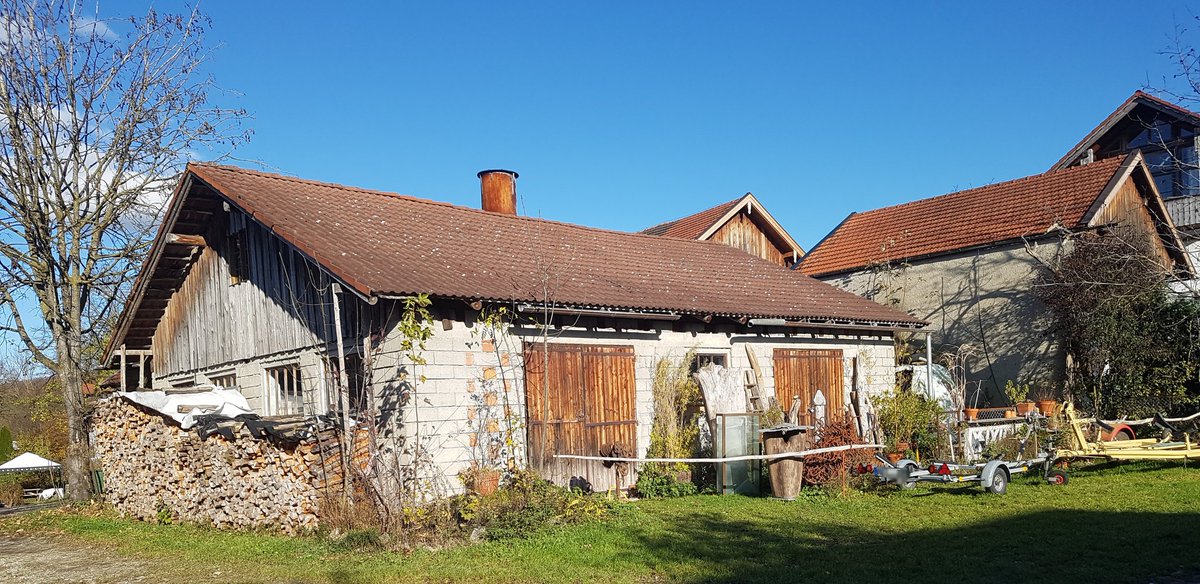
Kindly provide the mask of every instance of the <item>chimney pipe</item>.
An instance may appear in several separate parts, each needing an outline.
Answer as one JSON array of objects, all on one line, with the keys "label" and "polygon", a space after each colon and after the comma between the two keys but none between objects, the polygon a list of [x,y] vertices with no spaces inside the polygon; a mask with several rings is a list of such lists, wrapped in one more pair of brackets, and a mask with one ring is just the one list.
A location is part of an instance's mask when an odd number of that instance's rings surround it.
[{"label": "chimney pipe", "polygon": [[516,180],[519,175],[514,171],[499,169],[482,170],[477,175],[481,181],[481,188],[482,210],[512,215],[517,215],[516,194]]}]

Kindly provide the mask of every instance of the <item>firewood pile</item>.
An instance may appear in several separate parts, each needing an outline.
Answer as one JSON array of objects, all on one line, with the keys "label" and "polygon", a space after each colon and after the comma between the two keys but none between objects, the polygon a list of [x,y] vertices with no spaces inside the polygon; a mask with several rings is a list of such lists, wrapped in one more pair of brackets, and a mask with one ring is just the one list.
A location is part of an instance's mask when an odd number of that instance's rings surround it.
[{"label": "firewood pile", "polygon": [[[245,424],[236,420],[221,422],[223,432],[209,434],[202,439],[199,432],[182,430],[174,421],[156,412],[115,396],[97,403],[93,416],[93,449],[104,475],[105,497],[123,514],[152,522],[164,518],[225,528],[265,528],[293,534],[314,530],[321,520],[320,503],[328,497],[340,497],[343,483],[338,429],[330,427],[299,433],[297,441],[271,436],[256,438]],[[355,439],[353,463],[360,469],[366,468],[369,456],[365,431],[360,431]]]}]

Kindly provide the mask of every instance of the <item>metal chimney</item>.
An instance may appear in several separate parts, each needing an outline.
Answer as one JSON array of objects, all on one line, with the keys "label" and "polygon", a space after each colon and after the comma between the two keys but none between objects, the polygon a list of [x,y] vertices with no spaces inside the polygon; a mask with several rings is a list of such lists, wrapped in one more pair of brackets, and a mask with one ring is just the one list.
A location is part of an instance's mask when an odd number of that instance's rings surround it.
[{"label": "metal chimney", "polygon": [[477,175],[481,182],[481,190],[482,210],[512,215],[517,215],[516,186],[516,180],[519,176],[517,172],[503,169],[491,169],[480,171]]}]

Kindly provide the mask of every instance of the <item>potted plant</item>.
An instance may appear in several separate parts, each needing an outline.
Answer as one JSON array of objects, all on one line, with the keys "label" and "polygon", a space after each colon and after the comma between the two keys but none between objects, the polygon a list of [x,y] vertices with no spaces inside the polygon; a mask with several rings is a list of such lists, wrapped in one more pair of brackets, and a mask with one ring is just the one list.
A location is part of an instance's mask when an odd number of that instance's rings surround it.
[{"label": "potted plant", "polygon": [[1032,413],[1036,408],[1036,404],[1026,399],[1030,389],[1030,385],[1015,383],[1011,380],[1006,382],[1004,390],[1005,394],[1016,409],[1014,416],[1009,416],[1008,411],[1005,412],[1005,417],[1014,417],[1017,415],[1027,415]]},{"label": "potted plant", "polygon": [[1048,386],[1043,385],[1036,390],[1034,397],[1037,409],[1041,415],[1049,418],[1053,416],[1057,407],[1057,401],[1054,397],[1053,389]]},{"label": "potted plant", "polygon": [[969,421],[978,420],[979,409],[977,408],[969,407],[964,409],[964,414],[967,420]]},{"label": "potted plant", "polygon": [[875,400],[878,425],[892,447],[892,451],[903,456],[912,449],[912,443],[919,432],[937,424],[940,413],[940,409],[936,404],[915,393],[896,388]]},{"label": "potted plant", "polygon": [[489,495],[497,490],[501,476],[501,471],[491,468],[484,468],[474,465],[460,473],[460,479],[468,491],[481,495]]}]

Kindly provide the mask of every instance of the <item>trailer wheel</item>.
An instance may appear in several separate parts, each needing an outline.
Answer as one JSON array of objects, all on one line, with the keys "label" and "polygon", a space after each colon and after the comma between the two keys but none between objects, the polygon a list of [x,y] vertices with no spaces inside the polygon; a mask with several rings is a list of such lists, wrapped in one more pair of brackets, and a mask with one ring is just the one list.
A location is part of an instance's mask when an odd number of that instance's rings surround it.
[{"label": "trailer wheel", "polygon": [[1007,485],[1009,481],[1009,475],[1007,469],[1001,468],[994,473],[991,483],[985,487],[988,492],[999,495],[1005,494],[1007,490]]},{"label": "trailer wheel", "polygon": [[1068,483],[1068,475],[1063,470],[1055,469],[1049,472],[1046,477],[1047,482],[1052,485],[1063,486]]}]

